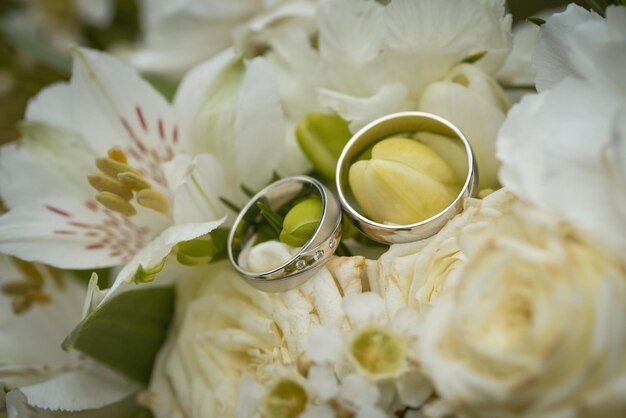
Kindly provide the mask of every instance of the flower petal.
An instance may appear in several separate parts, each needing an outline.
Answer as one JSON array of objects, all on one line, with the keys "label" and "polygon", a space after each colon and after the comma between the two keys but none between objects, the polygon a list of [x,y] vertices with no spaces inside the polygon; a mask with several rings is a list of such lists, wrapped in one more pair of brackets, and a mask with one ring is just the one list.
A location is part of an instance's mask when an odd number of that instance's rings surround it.
[{"label": "flower petal", "polygon": [[548,89],[567,77],[589,80],[626,94],[626,74],[622,70],[626,64],[626,8],[613,6],[606,9],[607,19],[571,3],[565,12],[553,15],[542,27],[541,34],[533,60],[537,73],[536,82],[539,92]]},{"label": "flower petal", "polygon": [[160,234],[159,236],[153,239],[138,252],[134,256],[123,268],[119,273],[109,291],[103,300],[103,302],[109,299],[122,284],[130,282],[139,268],[149,269],[158,264],[169,254],[174,246],[180,242],[190,240],[206,234],[218,227],[224,222],[225,218],[222,219],[203,223],[195,223],[171,226]]}]

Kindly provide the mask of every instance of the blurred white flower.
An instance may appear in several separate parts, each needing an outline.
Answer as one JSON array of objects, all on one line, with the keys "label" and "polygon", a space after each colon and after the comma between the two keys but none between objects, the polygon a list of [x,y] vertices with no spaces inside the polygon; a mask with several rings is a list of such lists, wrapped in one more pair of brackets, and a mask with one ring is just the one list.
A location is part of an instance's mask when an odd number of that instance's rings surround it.
[{"label": "blurred white flower", "polygon": [[626,266],[618,259],[607,255],[569,224],[533,208],[518,203],[512,213],[496,218],[478,234],[458,237],[467,261],[460,267],[458,284],[440,295],[427,315],[421,332],[419,357],[427,374],[433,379],[437,392],[451,409],[461,416],[484,417],[597,417],[620,416],[626,413],[626,361],[623,354],[626,349],[626,332],[622,322],[626,312]]},{"label": "blurred white flower", "polygon": [[59,0],[55,1],[41,0],[18,0],[10,13],[2,19],[3,28],[13,36],[29,39],[33,42],[43,45],[42,48],[50,47],[65,55],[69,54],[70,47],[75,44],[82,44],[84,40],[81,32],[84,24],[100,27],[107,26],[112,20],[115,6],[115,2],[111,0]]},{"label": "blurred white flower", "polygon": [[[194,269],[191,275],[179,283],[175,318],[167,341],[161,350],[152,377],[150,389],[143,398],[158,418],[234,416],[240,377],[246,372],[262,385],[268,383],[273,378],[272,365],[296,365],[303,351],[309,331],[317,324],[332,324],[343,330],[350,326],[341,308],[342,296],[362,292],[361,276],[364,265],[363,257],[333,258],[315,277],[297,289],[283,293],[271,294],[256,290],[241,280],[229,264],[224,262]],[[287,251],[284,245],[270,242],[259,245],[252,250],[275,251]]]},{"label": "blurred white flower", "polygon": [[626,254],[626,134],[626,96],[616,95],[615,91],[581,81],[568,80],[538,95],[527,97],[511,110],[499,134],[497,154],[502,163],[500,178],[502,183],[521,198],[547,210],[556,211],[586,232],[609,250],[622,255]]},{"label": "blurred white flower", "polygon": [[540,94],[526,98],[511,110],[499,134],[496,156],[502,161],[501,182],[524,200],[545,209],[559,213],[613,253],[626,255],[626,103],[626,79],[621,69],[626,63],[626,7],[608,7],[606,19],[571,4],[565,12],[553,15],[542,27],[540,40],[534,57]]},{"label": "blurred white flower", "polygon": [[120,48],[117,52],[142,72],[161,75],[178,80],[191,68],[236,44],[240,53],[264,47],[265,39],[276,28],[290,25],[305,27],[314,17],[316,0],[231,0],[227,1],[215,0],[172,1],[166,0],[144,0],[139,3],[142,39],[139,45],[134,46],[130,49]]},{"label": "blurred white flower", "polygon": [[229,52],[191,72],[181,85],[173,106],[168,103],[129,66],[108,55],[79,48],[76,52],[71,83],[51,86],[38,95],[28,106],[22,141],[6,145],[0,150],[0,194],[9,211],[0,218],[0,251],[63,268],[92,268],[126,264],[115,284],[130,280],[139,269],[149,270],[156,267],[176,244],[208,233],[222,222],[227,209],[218,198],[225,197],[240,205],[247,199],[238,187],[243,183],[252,188],[260,188],[271,179],[273,167],[280,157],[283,132],[283,119],[271,69],[261,58],[246,62]]},{"label": "blurred white flower", "polygon": [[585,80],[601,85],[626,97],[626,72],[622,71],[626,64],[626,8],[619,6],[609,6],[606,10],[606,19],[575,4],[570,4],[564,12],[553,15],[541,28],[540,38],[533,59],[537,75],[536,84],[539,92],[549,89],[568,77]]}]

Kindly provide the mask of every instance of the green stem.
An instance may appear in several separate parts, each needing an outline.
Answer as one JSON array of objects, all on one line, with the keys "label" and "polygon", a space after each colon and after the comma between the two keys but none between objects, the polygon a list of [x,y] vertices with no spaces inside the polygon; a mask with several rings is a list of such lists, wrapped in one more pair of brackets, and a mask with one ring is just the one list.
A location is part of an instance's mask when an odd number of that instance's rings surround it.
[{"label": "green stem", "polygon": [[268,206],[262,202],[257,202],[257,206],[260,211],[262,216],[266,219],[268,223],[275,232],[279,234],[282,230],[283,226],[283,218],[274,211]]}]

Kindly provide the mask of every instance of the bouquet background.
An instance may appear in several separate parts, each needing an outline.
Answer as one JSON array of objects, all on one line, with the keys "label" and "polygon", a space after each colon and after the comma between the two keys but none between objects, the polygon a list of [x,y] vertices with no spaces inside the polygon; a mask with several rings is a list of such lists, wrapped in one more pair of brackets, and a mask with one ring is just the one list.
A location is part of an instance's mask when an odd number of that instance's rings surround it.
[{"label": "bouquet background", "polygon": [[[0,378],[6,390],[0,408],[9,417],[85,416],[236,417],[622,417],[626,410],[626,335],[622,324],[626,308],[626,78],[626,9],[622,6],[596,7],[596,14],[572,5],[564,12],[515,29],[502,1],[480,0],[464,3],[396,0],[390,4],[354,1],[232,2],[142,2],[138,10],[127,2],[92,1],[48,3],[30,1],[7,3],[3,20],[6,68],[0,79],[8,128],[2,140],[20,138],[0,151],[0,190],[5,212],[0,218],[0,337]],[[338,152],[353,132],[379,116],[402,110],[431,111],[457,124],[473,144],[481,174],[480,196],[466,201],[465,210],[431,239],[381,249],[348,234],[344,252],[301,288],[280,294],[259,293],[242,282],[224,259],[225,236],[235,214],[251,195],[279,176],[312,172],[331,183]],[[291,254],[286,244],[270,240],[253,248],[245,262],[260,271]],[[404,173],[396,182],[414,184],[414,173]],[[380,211],[394,211],[393,205],[381,200]],[[32,96],[38,88],[71,75]],[[92,46],[67,48],[69,42]]]}]

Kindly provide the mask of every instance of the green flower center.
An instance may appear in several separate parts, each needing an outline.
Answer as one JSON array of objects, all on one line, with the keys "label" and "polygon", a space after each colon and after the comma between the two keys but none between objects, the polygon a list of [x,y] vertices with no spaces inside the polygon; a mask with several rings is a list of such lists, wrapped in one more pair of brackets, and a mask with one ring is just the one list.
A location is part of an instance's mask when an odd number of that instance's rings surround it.
[{"label": "green flower center", "polygon": [[354,358],[363,369],[371,374],[378,375],[392,373],[398,370],[402,365],[405,355],[405,342],[400,338],[379,329],[369,329],[362,332],[354,339],[350,345],[350,351]]}]

